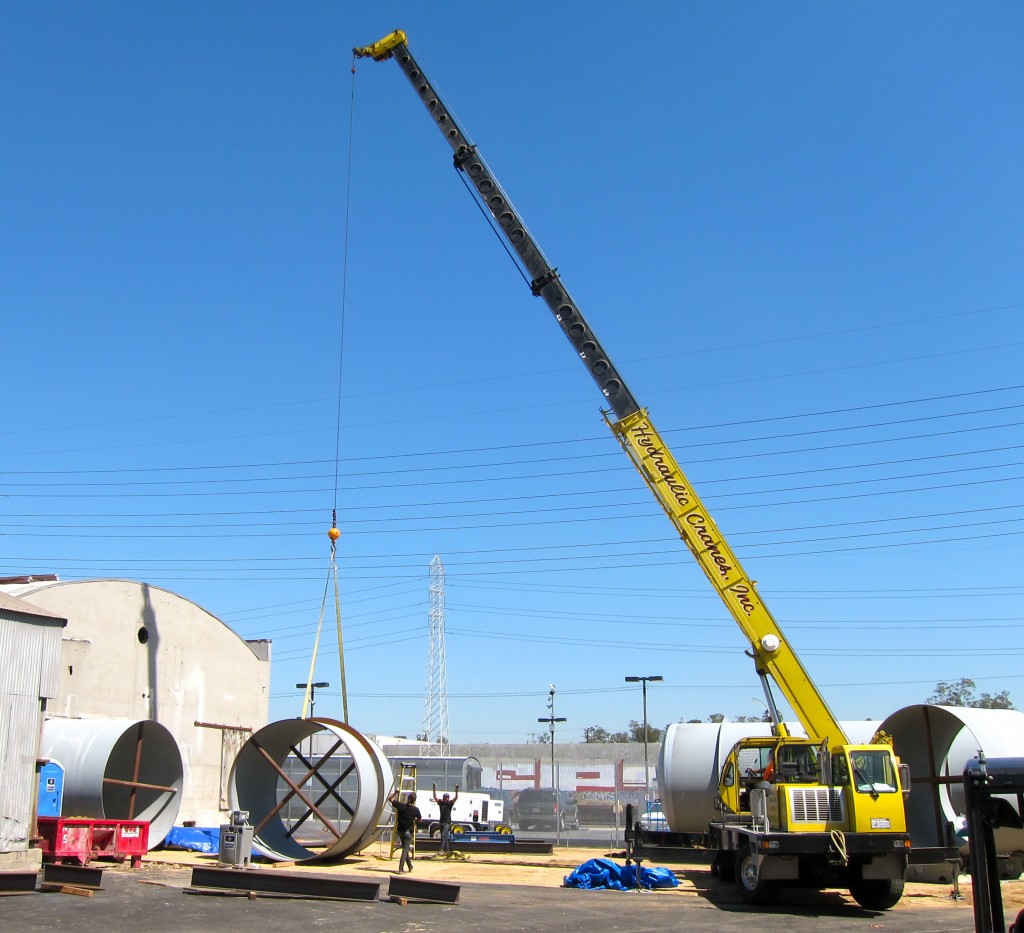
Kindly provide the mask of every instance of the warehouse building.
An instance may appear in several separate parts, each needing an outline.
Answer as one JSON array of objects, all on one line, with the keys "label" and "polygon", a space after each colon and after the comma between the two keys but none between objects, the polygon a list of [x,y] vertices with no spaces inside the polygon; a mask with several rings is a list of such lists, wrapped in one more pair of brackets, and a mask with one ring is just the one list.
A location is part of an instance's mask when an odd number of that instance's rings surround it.
[{"label": "warehouse building", "polygon": [[268,722],[271,643],[267,640],[245,641],[215,616],[185,598],[150,584],[114,579],[65,582],[50,578],[3,583],[0,593],[26,604],[39,615],[68,620],[60,642],[54,698],[46,703],[46,717],[87,722],[91,720],[153,720],[169,730],[181,753],[184,778],[176,822],[194,821],[199,825],[219,825],[228,806],[228,773],[239,749],[252,732]]}]

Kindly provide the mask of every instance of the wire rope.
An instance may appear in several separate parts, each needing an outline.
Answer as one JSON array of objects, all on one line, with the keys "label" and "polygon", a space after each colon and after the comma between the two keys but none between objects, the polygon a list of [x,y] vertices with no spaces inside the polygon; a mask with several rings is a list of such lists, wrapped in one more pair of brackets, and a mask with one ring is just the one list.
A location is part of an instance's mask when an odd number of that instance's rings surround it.
[{"label": "wire rope", "polygon": [[[337,368],[337,398],[335,424],[335,446],[331,526],[328,532],[330,543],[330,559],[327,585],[333,580],[342,709],[342,722],[349,723],[346,672],[344,654],[343,630],[337,560],[337,544],[341,534],[337,522],[338,498],[340,475],[346,321],[347,307],[352,178],[355,102],[355,55],[351,66],[350,97],[344,214],[343,219],[341,300]],[[321,609],[303,706],[303,719],[310,702],[327,594],[326,585]]]}]

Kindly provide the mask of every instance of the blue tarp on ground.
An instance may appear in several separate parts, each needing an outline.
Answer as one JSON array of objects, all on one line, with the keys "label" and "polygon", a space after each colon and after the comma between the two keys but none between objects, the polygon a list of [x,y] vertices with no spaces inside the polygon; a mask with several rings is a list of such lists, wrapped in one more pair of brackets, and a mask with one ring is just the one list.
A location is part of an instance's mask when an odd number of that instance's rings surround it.
[{"label": "blue tarp on ground", "polygon": [[185,849],[205,853],[219,853],[219,827],[190,827],[174,826],[163,841],[165,846]]},{"label": "blue tarp on ground", "polygon": [[[569,875],[564,878],[565,886],[589,889],[600,889],[629,890],[637,887],[636,866],[632,864],[620,865],[608,859],[591,859],[580,865]],[[678,887],[679,881],[669,869],[660,867],[650,868],[640,866],[640,886],[647,888],[665,888]]]}]

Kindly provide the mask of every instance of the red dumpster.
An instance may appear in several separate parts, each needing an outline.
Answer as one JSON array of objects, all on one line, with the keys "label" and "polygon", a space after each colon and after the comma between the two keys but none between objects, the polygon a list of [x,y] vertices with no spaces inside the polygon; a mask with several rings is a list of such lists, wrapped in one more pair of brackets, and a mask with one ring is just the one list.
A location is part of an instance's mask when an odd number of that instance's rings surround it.
[{"label": "red dumpster", "polygon": [[102,858],[122,862],[129,858],[133,867],[137,867],[148,850],[149,821],[101,820],[84,818],[38,817],[38,826],[44,861],[58,863],[74,859],[84,866],[93,858]]}]

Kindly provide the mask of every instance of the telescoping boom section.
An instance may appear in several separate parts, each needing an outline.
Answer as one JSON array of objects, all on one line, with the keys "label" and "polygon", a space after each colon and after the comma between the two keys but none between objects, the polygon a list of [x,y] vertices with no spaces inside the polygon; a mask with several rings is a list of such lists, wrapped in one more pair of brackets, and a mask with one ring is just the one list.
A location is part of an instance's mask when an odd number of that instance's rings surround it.
[{"label": "telescoping boom section", "polygon": [[464,172],[522,264],[534,294],[543,298],[615,415],[607,422],[751,645],[758,674],[768,674],[779,687],[810,737],[833,744],[847,741],[842,728],[810,678],[748,576],[646,412],[641,408],[586,320],[478,150],[409,51],[405,33],[398,30],[370,46],[354,50],[359,55],[381,61],[393,56],[453,150],[455,166]]},{"label": "telescoping boom section", "polygon": [[[718,805],[722,816],[708,826],[708,843],[717,850],[715,865],[721,877],[734,877],[745,901],[768,904],[784,885],[847,886],[861,905],[878,910],[894,905],[902,894],[909,846],[903,800],[908,781],[889,744],[852,746],[743,568],[644,409],[639,404],[488,165],[410,52],[405,34],[397,30],[372,45],[354,49],[356,56],[397,62],[451,148],[456,164],[510,246],[535,296],[541,296],[606,401],[605,420],[749,642],[773,721],[773,737],[742,740],[728,755],[720,776]],[[775,706],[769,680],[779,687],[806,732],[806,738],[789,734]]]}]

